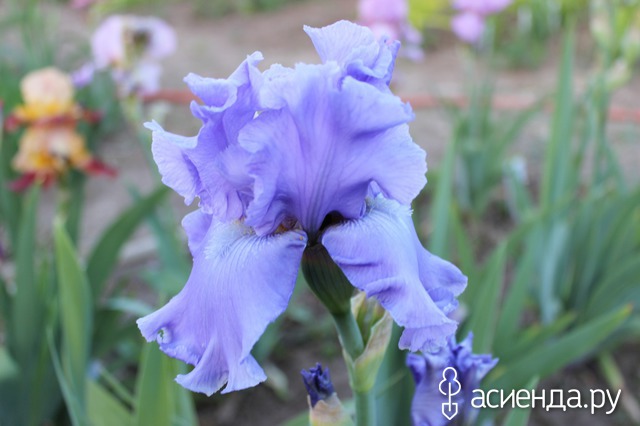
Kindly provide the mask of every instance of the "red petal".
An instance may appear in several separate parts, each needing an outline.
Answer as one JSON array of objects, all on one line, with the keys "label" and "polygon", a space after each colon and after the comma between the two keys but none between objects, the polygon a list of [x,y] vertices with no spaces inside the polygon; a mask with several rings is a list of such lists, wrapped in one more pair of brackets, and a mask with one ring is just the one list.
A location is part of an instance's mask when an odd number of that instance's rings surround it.
[{"label": "red petal", "polygon": [[13,132],[18,129],[21,123],[21,120],[17,117],[12,114],[8,116],[7,117],[4,123],[4,129],[8,132]]},{"label": "red petal", "polygon": [[117,177],[117,170],[96,159],[91,159],[88,164],[83,167],[83,170],[87,173],[93,175],[105,175],[111,177]]},{"label": "red petal", "polygon": [[18,192],[23,192],[31,186],[36,180],[36,173],[25,173],[15,180],[8,183],[8,187],[11,191]]}]

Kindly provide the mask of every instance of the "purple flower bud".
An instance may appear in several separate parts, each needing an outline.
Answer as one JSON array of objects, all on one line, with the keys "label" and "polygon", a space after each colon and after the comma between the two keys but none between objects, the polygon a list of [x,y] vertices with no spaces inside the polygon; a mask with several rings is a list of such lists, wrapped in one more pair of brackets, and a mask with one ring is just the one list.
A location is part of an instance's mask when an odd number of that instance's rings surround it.
[{"label": "purple flower bud", "polygon": [[326,399],[336,392],[335,391],[330,376],[329,369],[327,368],[323,370],[321,364],[317,362],[316,366],[308,370],[302,370],[301,373],[303,377],[303,381],[311,401],[312,409],[316,405],[318,401]]}]

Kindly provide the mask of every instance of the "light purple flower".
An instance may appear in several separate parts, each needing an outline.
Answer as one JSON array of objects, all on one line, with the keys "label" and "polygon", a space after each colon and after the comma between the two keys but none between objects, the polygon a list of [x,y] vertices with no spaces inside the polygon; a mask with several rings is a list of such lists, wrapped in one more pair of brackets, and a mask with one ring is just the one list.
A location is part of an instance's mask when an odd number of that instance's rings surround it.
[{"label": "light purple flower", "polygon": [[[412,417],[414,426],[443,426],[449,422],[442,413],[443,403],[448,402],[448,397],[441,393],[440,389],[444,376],[452,385],[452,402],[458,405],[458,413],[455,419],[462,424],[472,424],[478,412],[470,405],[474,390],[480,388],[480,382],[499,361],[488,354],[480,355],[473,354],[472,349],[473,337],[471,333],[460,344],[456,343],[454,337],[450,338],[448,345],[433,353],[417,354],[408,354],[407,363],[417,384],[412,404]],[[458,384],[454,383],[450,373],[445,373],[445,369],[451,367],[456,371]],[[457,394],[456,390],[459,383],[460,388]]]},{"label": "light purple flower", "polygon": [[377,39],[402,40],[405,44],[401,53],[410,59],[415,60],[421,60],[424,54],[420,46],[422,42],[422,36],[411,24],[408,19],[408,5],[406,0],[360,0],[358,3],[358,22],[370,28]]},{"label": "light purple flower", "polygon": [[177,379],[184,387],[204,393],[227,392],[253,386],[266,378],[250,352],[267,325],[285,310],[292,291],[304,249],[321,243],[354,286],[379,300],[405,330],[399,346],[413,350],[429,350],[445,344],[457,325],[446,316],[457,304],[455,298],[466,286],[466,278],[455,266],[427,252],[419,243],[408,206],[425,184],[425,153],[410,138],[407,122],[413,119],[412,109],[391,93],[388,87],[397,47],[376,41],[369,29],[344,21],[321,29],[306,28],[323,62],[318,65],[298,64],[294,69],[275,65],[263,73],[257,69],[261,54],[251,54],[228,79],[204,78],[191,74],[184,80],[204,104],[192,103],[192,113],[204,123],[197,137],[182,137],[167,132],[155,123],[147,125],[153,132],[153,153],[164,182],[183,196],[187,205],[199,198],[199,209],[183,220],[195,266],[184,289],[163,308],[137,322],[145,338],[158,341],[163,352],[196,366],[192,372]]},{"label": "light purple flower", "polygon": [[453,6],[459,13],[451,19],[452,31],[462,40],[470,44],[477,43],[481,38],[484,32],[485,26],[485,21],[487,16],[498,13],[508,6],[513,0],[453,0]]},{"label": "light purple flower", "polygon": [[72,81],[74,86],[79,89],[86,86],[90,84],[93,79],[95,72],[95,64],[88,62],[83,65],[71,74]]},{"label": "light purple flower", "polygon": [[485,28],[485,19],[480,15],[470,12],[462,12],[452,18],[451,26],[454,32],[462,41],[469,43],[475,43],[481,38]]},{"label": "light purple flower", "polygon": [[142,93],[151,93],[158,89],[161,70],[159,60],[165,58],[176,50],[176,39],[174,30],[164,21],[155,17],[143,17],[132,15],[111,15],[95,31],[91,40],[93,63],[96,69],[111,69],[113,78],[125,95],[134,91]]}]

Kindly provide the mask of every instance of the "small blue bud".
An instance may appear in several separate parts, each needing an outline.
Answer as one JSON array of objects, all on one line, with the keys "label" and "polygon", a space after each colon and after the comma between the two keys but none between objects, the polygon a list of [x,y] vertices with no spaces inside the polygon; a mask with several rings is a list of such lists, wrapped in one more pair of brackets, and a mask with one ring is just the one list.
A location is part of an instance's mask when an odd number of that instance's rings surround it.
[{"label": "small blue bud", "polygon": [[310,397],[312,407],[315,407],[318,401],[326,399],[336,392],[335,391],[331,381],[329,370],[327,367],[323,372],[321,364],[317,362],[316,367],[307,370],[302,370],[301,372],[305,386]]}]

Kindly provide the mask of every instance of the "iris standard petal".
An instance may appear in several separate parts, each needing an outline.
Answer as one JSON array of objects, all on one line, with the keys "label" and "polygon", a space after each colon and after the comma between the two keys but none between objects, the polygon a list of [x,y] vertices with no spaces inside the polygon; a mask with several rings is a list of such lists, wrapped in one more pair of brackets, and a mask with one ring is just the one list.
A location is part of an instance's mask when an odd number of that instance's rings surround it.
[{"label": "iris standard petal", "polygon": [[198,195],[201,185],[198,173],[195,167],[184,152],[194,149],[197,144],[197,137],[185,137],[167,132],[155,121],[149,123],[145,123],[145,127],[152,131],[152,153],[155,161],[162,176],[162,182],[169,187],[173,189],[184,198],[187,205],[192,203],[194,199]]},{"label": "iris standard petal", "polygon": [[405,328],[400,340],[400,347],[411,351],[432,350],[446,344],[448,338],[456,331],[457,323],[446,316],[446,312],[434,300],[433,294],[441,298],[440,292],[446,291],[447,282],[438,282],[439,276],[444,275],[438,268],[456,268],[449,264],[445,266],[435,261],[424,262],[432,258],[425,255],[426,250],[415,243],[417,236],[412,222],[409,208],[378,195],[369,205],[366,213],[360,220],[352,220],[326,228],[321,241],[333,259],[354,286],[365,292],[368,297],[376,297],[397,323]]},{"label": "iris standard petal", "polygon": [[193,114],[204,122],[197,137],[185,137],[168,133],[155,123],[146,126],[153,131],[153,141],[152,150],[164,183],[183,196],[188,205],[196,197],[200,198],[199,206],[206,212],[214,215],[221,220],[232,220],[242,217],[248,200],[246,193],[250,192],[251,179],[244,168],[249,155],[237,144],[238,131],[247,123],[252,120],[258,107],[256,85],[260,84],[260,78],[256,65],[263,57],[257,52],[248,57],[228,79],[203,78],[194,74],[188,75],[185,80],[193,92],[203,100],[203,106],[194,102],[191,107]]},{"label": "iris standard petal", "polygon": [[140,329],[147,341],[157,340],[164,353],[196,366],[191,372],[177,377],[178,383],[191,390],[210,395],[225,386],[224,393],[253,386],[267,378],[250,352],[268,324],[280,315],[286,307],[295,283],[298,267],[307,238],[301,231],[292,231],[265,237],[256,236],[250,229],[240,222],[221,223],[201,211],[185,217],[185,227],[189,235],[190,248],[194,253],[194,266],[188,281],[182,291],[159,310],[137,321]]},{"label": "iris standard petal", "polygon": [[296,218],[311,238],[316,236],[325,217],[331,212],[337,212],[347,219],[359,218],[364,210],[364,201],[371,183],[375,182],[388,197],[407,204],[417,195],[426,182],[424,175],[426,170],[425,153],[411,140],[406,123],[414,118],[410,108],[397,97],[380,91],[368,84],[348,77],[340,85],[341,71],[335,63],[330,62],[323,65],[298,65],[293,72],[281,73],[276,81],[279,90],[269,92],[274,105],[280,103],[282,108],[276,111],[264,111],[241,131],[238,142],[253,155],[249,173],[254,179],[254,198],[247,210],[247,222],[260,234],[272,232],[285,217]]},{"label": "iris standard petal", "polygon": [[322,28],[304,27],[305,31],[311,39],[322,61],[326,62],[333,61],[339,64],[346,74],[359,80],[371,83],[379,88],[385,88],[390,83],[400,42],[396,41],[377,40],[373,32],[368,28],[343,20]]}]

